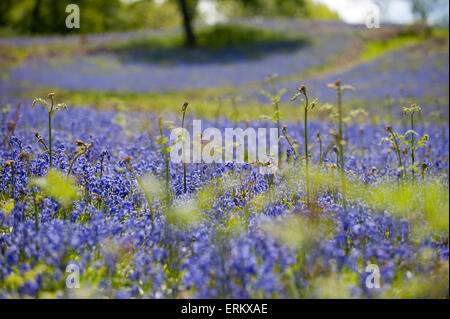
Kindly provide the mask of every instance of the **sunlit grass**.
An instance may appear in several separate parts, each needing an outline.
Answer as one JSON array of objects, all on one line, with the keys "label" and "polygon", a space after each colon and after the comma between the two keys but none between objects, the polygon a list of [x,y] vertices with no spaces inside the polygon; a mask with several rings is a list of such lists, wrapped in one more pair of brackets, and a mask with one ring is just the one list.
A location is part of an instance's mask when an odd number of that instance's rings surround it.
[{"label": "sunlit grass", "polygon": [[393,51],[410,45],[419,43],[423,42],[427,39],[417,34],[406,34],[404,35],[399,35],[392,38],[380,40],[370,41],[366,44],[361,56],[362,61],[367,61],[381,56],[385,54]]},{"label": "sunlit grass", "polygon": [[[125,112],[130,111],[152,111],[158,113],[179,112],[179,108],[187,99],[190,103],[193,116],[212,120],[216,120],[220,107],[220,117],[242,121],[253,119],[263,119],[263,116],[270,116],[273,112],[273,107],[269,101],[266,103],[252,99],[238,101],[238,113],[236,113],[230,99],[237,96],[242,90],[231,87],[183,91],[174,91],[163,93],[144,93],[109,91],[75,90],[58,89],[57,92],[59,97],[71,106],[78,106],[91,107],[104,110],[113,110]],[[386,122],[395,123],[401,123],[402,112],[398,101],[398,113],[391,106],[385,99],[366,101],[357,97],[352,97],[342,106],[345,113],[363,107],[370,115],[366,118],[373,124]],[[297,106],[291,103],[286,96],[279,106],[283,109],[280,120],[297,122],[301,119]],[[444,115],[446,110],[442,107],[431,112],[425,111],[421,117],[421,121],[436,121],[441,124],[447,123]],[[323,107],[324,103],[319,100],[317,111],[311,114],[310,119],[314,121],[321,120],[333,120],[327,107]],[[430,106],[431,97],[426,96],[422,99],[405,98],[404,104],[415,103]],[[42,96],[48,92],[49,88],[41,88],[33,91],[32,96]],[[439,100],[442,106],[447,105],[449,100],[444,98]],[[352,119],[353,123],[358,122],[363,123],[363,119]],[[25,98],[27,93],[22,93],[18,95]]]}]

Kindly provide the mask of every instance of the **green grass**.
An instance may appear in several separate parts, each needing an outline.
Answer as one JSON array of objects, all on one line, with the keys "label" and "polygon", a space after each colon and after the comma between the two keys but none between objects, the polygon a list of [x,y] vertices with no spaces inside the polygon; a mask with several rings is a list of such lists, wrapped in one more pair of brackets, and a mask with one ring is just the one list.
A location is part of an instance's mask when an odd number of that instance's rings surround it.
[{"label": "green grass", "polygon": [[410,45],[420,43],[426,41],[425,37],[415,34],[401,34],[391,38],[383,40],[377,40],[366,43],[365,47],[361,55],[361,60],[365,62],[379,57],[388,53],[404,47]]}]

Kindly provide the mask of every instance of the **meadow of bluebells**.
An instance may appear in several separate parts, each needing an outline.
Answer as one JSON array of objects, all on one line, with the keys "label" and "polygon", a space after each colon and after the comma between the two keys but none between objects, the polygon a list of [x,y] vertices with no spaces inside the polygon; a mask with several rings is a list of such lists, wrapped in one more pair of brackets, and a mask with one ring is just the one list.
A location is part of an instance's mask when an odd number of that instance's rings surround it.
[{"label": "meadow of bluebells", "polygon": [[[374,104],[369,101],[378,103],[383,100],[388,101],[406,99],[418,99],[432,102],[434,98],[441,98],[445,99],[448,95],[449,72],[448,53],[439,52],[431,53],[422,47],[416,47],[399,50],[385,55],[370,62],[361,64],[339,73],[339,78],[343,81],[349,83],[357,83],[358,94],[354,97],[349,95],[349,99],[355,98],[362,100],[361,105]],[[334,103],[335,99],[333,92],[326,89],[326,84],[331,82],[336,78],[336,74],[327,74],[327,75],[309,80],[310,90],[314,96],[320,96],[322,102]],[[295,81],[287,81],[279,84],[280,87],[295,87]],[[266,99],[256,91],[251,96],[262,101]],[[290,94],[296,90],[289,89]],[[287,95],[283,98],[287,99]]]},{"label": "meadow of bluebells", "polygon": [[[294,30],[307,36],[310,42],[300,47],[292,46],[292,43],[275,43],[264,48],[265,51],[274,51],[261,57],[244,55],[242,50],[226,49],[203,54],[201,49],[190,53],[191,58],[187,60],[183,54],[179,54],[162,63],[153,57],[142,57],[138,54],[131,53],[124,56],[113,51],[97,51],[87,55],[63,57],[58,56],[48,59],[30,59],[10,70],[7,81],[0,84],[7,87],[4,94],[13,88],[23,90],[28,88],[33,89],[37,87],[57,87],[66,89],[113,90],[136,92],[161,92],[230,86],[237,86],[262,80],[267,74],[278,73],[281,77],[300,73],[307,69],[327,62],[330,56],[342,54],[351,44],[352,29],[345,24],[338,23],[332,27],[325,22],[321,23],[307,22],[299,23],[294,20],[288,20],[284,23],[268,20],[243,20],[233,24],[251,27],[261,27],[265,30],[274,30],[273,24],[277,25],[276,31],[283,32]],[[127,41],[161,33],[131,32],[109,36],[89,35],[89,45],[101,45],[113,41]],[[54,37],[39,37],[39,44],[54,43],[76,46],[82,40],[78,37],[70,37],[61,41]],[[29,47],[37,43],[35,38],[3,39],[4,45],[13,45],[21,47]]]},{"label": "meadow of bluebells", "polygon": [[[138,177],[151,175],[164,179],[165,163],[154,113],[120,113],[72,107],[55,113],[53,121],[53,167],[66,174],[79,144],[93,142],[93,147],[75,161],[71,175],[75,177],[79,196],[67,207],[53,197],[48,196],[32,183],[33,178],[45,176],[49,169],[49,157],[36,136],[47,137],[47,115],[42,106],[33,107],[26,101],[19,111],[13,108],[4,114],[1,151],[2,167],[0,175],[2,200],[0,208],[0,297],[62,297],[163,298],[184,297],[207,298],[225,297],[236,298],[265,297],[297,298],[360,297],[388,296],[391,290],[403,288],[408,292],[394,297],[448,296],[448,283],[433,293],[435,282],[431,281],[419,290],[408,290],[409,281],[448,274],[448,231],[420,236],[413,234],[409,220],[369,206],[363,201],[349,201],[345,207],[328,191],[317,193],[317,205],[313,209],[305,200],[305,187],[292,187],[281,173],[268,180],[254,164],[187,164],[187,193],[183,188],[183,166],[169,162],[171,205],[175,209],[193,208],[200,216],[196,222],[184,224],[170,222],[163,199],[145,197]],[[383,125],[349,125],[344,128],[346,137],[345,172],[366,184],[377,184],[384,179],[397,184],[399,174],[392,148],[379,142],[386,134]],[[429,133],[429,148],[418,150],[416,158],[427,165],[426,179],[437,176],[448,184],[449,127],[426,124],[415,127],[418,134]],[[301,241],[301,247],[287,243],[266,229],[266,224],[283,225],[292,217],[315,223],[329,223],[329,227]],[[318,153],[318,139],[310,137],[311,163],[323,162],[323,167],[332,167],[336,160],[334,151]],[[382,287],[374,290],[366,288],[364,267],[368,263],[380,266]],[[74,263],[81,268],[80,289],[65,289],[67,263]],[[333,136],[324,134],[337,128],[334,122],[322,123],[309,122],[309,132],[322,131],[324,148],[333,143]],[[301,125],[286,122],[289,134],[302,148],[304,132]],[[202,126],[223,128],[235,126],[226,118],[217,122],[204,120]],[[284,139],[282,143],[283,162],[293,161],[293,152]],[[253,121],[239,126],[272,127],[270,122]],[[179,116],[165,114],[165,120],[179,121]],[[399,131],[406,131],[408,127],[395,127]],[[158,185],[158,180],[152,180],[151,185]]]}]

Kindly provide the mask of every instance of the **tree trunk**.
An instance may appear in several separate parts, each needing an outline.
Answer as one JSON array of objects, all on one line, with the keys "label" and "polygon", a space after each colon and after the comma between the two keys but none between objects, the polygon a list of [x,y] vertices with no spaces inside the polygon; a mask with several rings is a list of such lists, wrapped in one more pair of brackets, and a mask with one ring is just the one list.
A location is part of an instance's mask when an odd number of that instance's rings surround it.
[{"label": "tree trunk", "polygon": [[31,24],[30,29],[31,33],[36,33],[39,31],[40,15],[40,10],[41,0],[36,0],[34,7],[31,14],[32,14],[31,19]]},{"label": "tree trunk", "polygon": [[2,27],[7,25],[7,15],[8,15],[12,5],[10,0],[4,0],[0,1],[0,26],[2,26]]},{"label": "tree trunk", "polygon": [[187,1],[190,1],[188,0],[179,0],[179,4],[183,19],[183,25],[185,36],[185,41],[186,45],[190,47],[194,47],[196,44],[196,40],[192,25],[193,17],[194,13],[192,9],[188,5]]}]

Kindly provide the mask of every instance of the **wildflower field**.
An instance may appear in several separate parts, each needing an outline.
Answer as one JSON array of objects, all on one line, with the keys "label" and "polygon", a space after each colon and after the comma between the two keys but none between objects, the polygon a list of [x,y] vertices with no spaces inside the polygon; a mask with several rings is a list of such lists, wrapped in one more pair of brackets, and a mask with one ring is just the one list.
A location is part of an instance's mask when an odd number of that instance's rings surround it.
[{"label": "wildflower field", "polygon": [[[425,36],[412,27],[388,26],[375,30],[338,22],[311,20],[238,19],[232,24],[198,28],[198,48],[179,47],[180,35],[176,29],[76,36],[0,37],[0,96],[1,108],[0,171],[0,298],[449,298],[449,57],[448,30],[434,29]],[[256,146],[249,142],[213,143],[204,133],[206,128],[225,129],[275,129],[277,151],[264,161],[251,157]],[[173,150],[181,146],[216,155],[214,162],[192,161],[174,162]],[[243,162],[224,161],[224,153],[228,150],[245,152]],[[193,136],[187,143],[184,134],[172,139],[174,129],[182,127]],[[195,133],[194,120],[202,122],[202,131]],[[219,40],[232,34],[225,44]]]}]

